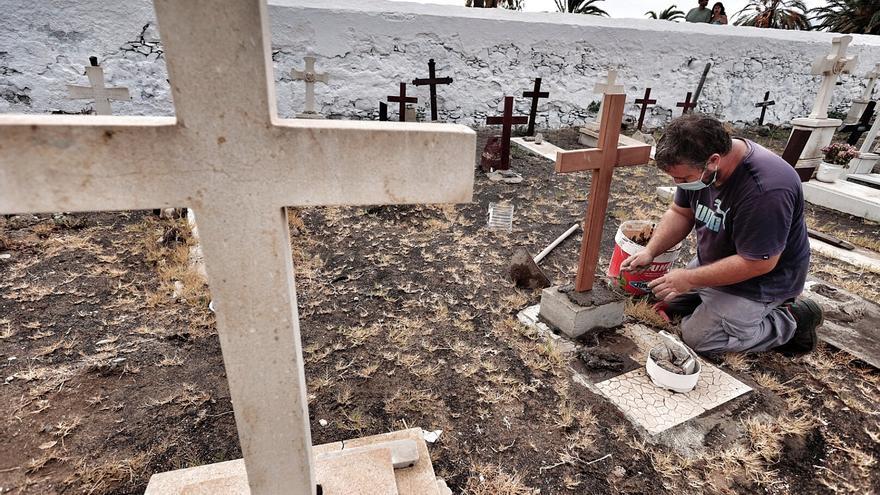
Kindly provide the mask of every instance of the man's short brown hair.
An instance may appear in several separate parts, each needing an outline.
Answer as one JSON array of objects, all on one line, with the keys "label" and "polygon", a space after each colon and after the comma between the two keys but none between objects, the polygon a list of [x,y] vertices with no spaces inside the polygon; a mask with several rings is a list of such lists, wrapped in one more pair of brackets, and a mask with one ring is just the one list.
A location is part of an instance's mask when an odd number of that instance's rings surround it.
[{"label": "man's short brown hair", "polygon": [[655,162],[658,168],[665,171],[674,166],[684,164],[700,169],[704,169],[710,156],[716,153],[724,155],[731,151],[732,143],[730,135],[726,130],[721,122],[714,118],[705,115],[695,114],[688,114],[675,119],[667,126],[666,131],[657,144],[655,155]]}]

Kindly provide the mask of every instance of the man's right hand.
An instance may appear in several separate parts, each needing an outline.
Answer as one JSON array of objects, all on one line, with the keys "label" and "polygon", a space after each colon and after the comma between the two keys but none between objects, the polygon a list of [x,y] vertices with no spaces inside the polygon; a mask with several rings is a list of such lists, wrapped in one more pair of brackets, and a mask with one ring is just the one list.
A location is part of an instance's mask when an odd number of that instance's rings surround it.
[{"label": "man's right hand", "polygon": [[646,250],[643,250],[627,258],[621,263],[620,271],[638,273],[643,271],[649,267],[655,258],[656,257]]}]

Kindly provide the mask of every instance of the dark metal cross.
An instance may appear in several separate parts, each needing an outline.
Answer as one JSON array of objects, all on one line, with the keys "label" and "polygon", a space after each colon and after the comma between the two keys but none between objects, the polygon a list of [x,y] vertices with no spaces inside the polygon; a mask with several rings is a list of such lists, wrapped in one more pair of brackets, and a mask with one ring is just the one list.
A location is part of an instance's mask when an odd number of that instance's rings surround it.
[{"label": "dark metal cross", "polygon": [[387,121],[388,119],[388,113],[387,111],[388,107],[386,103],[384,102],[379,102],[379,120],[382,121]]},{"label": "dark metal cross", "polygon": [[400,92],[399,96],[388,96],[387,99],[388,102],[399,102],[399,121],[405,121],[406,103],[417,103],[419,98],[413,97],[406,97],[406,83],[400,82]]},{"label": "dark metal cross", "polygon": [[686,98],[684,102],[678,102],[675,106],[683,108],[682,115],[685,115],[690,112],[690,109],[696,108],[696,102],[691,102],[692,92],[687,92]]},{"label": "dark metal cross", "polygon": [[758,123],[759,127],[763,125],[767,108],[769,106],[775,105],[775,100],[769,100],[770,91],[766,91],[763,101],[755,104],[755,107],[761,107],[761,112],[760,117]]},{"label": "dark metal cross", "polygon": [[502,136],[502,149],[500,169],[505,170],[509,169],[510,142],[512,126],[516,124],[528,124],[528,117],[524,116],[513,116],[514,97],[505,95],[503,116],[499,116],[487,117],[486,121],[487,125],[503,125]]},{"label": "dark metal cross", "polygon": [[843,126],[841,130],[844,132],[850,132],[850,136],[847,140],[847,143],[854,146],[858,142],[862,135],[870,129],[871,116],[873,116],[876,104],[876,100],[870,100],[867,104],[858,122],[854,124]]},{"label": "dark metal cross", "polygon": [[549,98],[549,92],[541,92],[540,89],[542,78],[535,78],[533,91],[529,91],[523,92],[522,96],[528,98],[532,98],[527,131],[527,135],[531,136],[534,135],[535,127],[536,115],[538,104],[540,98]]},{"label": "dark metal cross", "polygon": [[712,64],[710,63],[706,63],[699,82],[695,92],[693,100],[694,106],[697,104],[702,92],[707,76]]},{"label": "dark metal cross", "polygon": [[636,99],[635,102],[636,104],[641,106],[640,114],[637,126],[637,130],[640,131],[642,130],[644,118],[646,113],[647,106],[653,104],[654,104],[658,101],[654,99],[650,99],[651,88],[646,88],[644,97],[641,99]]},{"label": "dark metal cross", "polygon": [[428,63],[429,69],[429,77],[413,79],[412,84],[417,86],[428,85],[430,86],[430,94],[431,116],[432,121],[437,121],[438,119],[437,111],[436,90],[436,85],[444,85],[451,84],[454,80],[450,77],[445,77],[439,78],[435,77],[435,63],[434,59],[430,59]]}]

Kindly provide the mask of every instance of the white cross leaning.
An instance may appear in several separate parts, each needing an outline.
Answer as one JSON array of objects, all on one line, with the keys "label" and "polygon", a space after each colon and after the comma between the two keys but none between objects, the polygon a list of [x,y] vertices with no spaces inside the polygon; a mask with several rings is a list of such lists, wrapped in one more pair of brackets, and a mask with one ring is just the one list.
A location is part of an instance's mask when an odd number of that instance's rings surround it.
[{"label": "white cross leaning", "polygon": [[151,117],[0,115],[0,213],[119,210],[185,206],[195,210],[210,289],[215,303],[217,327],[251,494],[311,494],[315,492],[311,437],[291,252],[284,206],[345,205],[463,202],[471,201],[476,133],[463,126],[451,124],[414,124],[361,121],[311,121],[279,119],[276,113],[266,0],[155,0],[154,5],[164,44],[176,117]]},{"label": "white cross leaning", "polygon": [[866,87],[862,94],[861,99],[864,101],[870,100],[872,96],[873,90],[876,84],[877,79],[880,78],[880,63],[877,63],[873,69],[866,74],[867,82]]},{"label": "white cross leaning", "polygon": [[846,56],[846,48],[852,40],[851,35],[832,38],[832,51],[827,55],[820,56],[811,67],[811,73],[815,75],[823,75],[823,80],[811,111],[808,118],[819,119],[826,119],[829,105],[831,101],[832,93],[838,77],[841,73],[849,73],[857,66],[857,56],[853,55]]},{"label": "white cross leaning", "polygon": [[[624,86],[616,83],[618,74],[618,70],[613,69],[609,69],[604,83],[597,83],[594,85],[593,92],[599,94],[624,94]],[[601,123],[601,117],[603,112],[604,102],[604,96],[601,100],[599,111],[597,115],[596,122],[597,124]]]},{"label": "white cross leaning", "polygon": [[130,100],[129,90],[124,87],[106,88],[104,84],[104,77],[103,68],[97,65],[91,65],[85,67],[86,74],[88,78],[90,86],[84,86],[68,85],[69,98],[74,99],[87,99],[95,101],[95,111],[97,115],[112,115],[112,109],[110,100]]},{"label": "white cross leaning", "polygon": [[305,65],[305,70],[301,71],[294,69],[291,71],[293,80],[304,80],[306,85],[305,104],[305,108],[303,113],[296,116],[299,118],[311,118],[320,117],[315,108],[314,86],[316,82],[322,82],[326,84],[330,77],[325,73],[317,73],[314,68],[316,57],[309,55],[304,57]]}]

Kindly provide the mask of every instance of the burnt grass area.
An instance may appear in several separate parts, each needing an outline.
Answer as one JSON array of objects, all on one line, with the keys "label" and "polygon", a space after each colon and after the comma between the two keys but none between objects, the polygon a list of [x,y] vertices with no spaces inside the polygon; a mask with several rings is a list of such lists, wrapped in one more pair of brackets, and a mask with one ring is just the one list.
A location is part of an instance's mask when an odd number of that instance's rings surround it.
[{"label": "burnt grass area", "polygon": [[[534,255],[584,215],[589,187],[589,174],[555,174],[551,162],[513,146],[511,167],[524,176],[521,184],[494,183],[475,170],[474,200],[471,204],[431,206],[314,207],[288,210],[314,444],[414,427],[444,431],[430,449],[435,469],[455,492],[475,495],[595,493],[869,493],[880,485],[880,416],[880,372],[825,344],[809,356],[791,359],[772,353],[753,356],[726,355],[717,364],[756,389],[725,406],[726,421],[686,450],[645,439],[615,407],[573,380],[569,365],[583,366],[516,321],[516,312],[540,301],[540,290],[516,290],[507,279],[508,260],[518,246]],[[184,220],[160,220],[144,211],[0,217],[0,265],[0,493],[141,494],[153,473],[238,458],[241,454],[213,314],[206,308],[211,294],[186,261],[192,239]],[[654,188],[671,183],[652,166],[616,170],[603,239],[601,270],[607,268],[618,223],[630,219],[658,220],[666,205]],[[809,206],[810,226],[877,251],[879,225]],[[880,302],[878,277],[834,260],[813,256],[812,274]],[[553,283],[570,283],[575,275],[580,233],[574,234],[540,264]],[[515,204],[513,232],[486,230],[489,203]],[[579,148],[574,128],[544,132],[545,139],[567,149]],[[627,323],[658,327],[639,301],[631,301]],[[786,137],[748,135],[780,152]],[[624,352],[629,345],[612,332],[605,350]],[[478,156],[491,131],[478,130]],[[686,261],[693,244],[687,243],[680,261]]]}]

